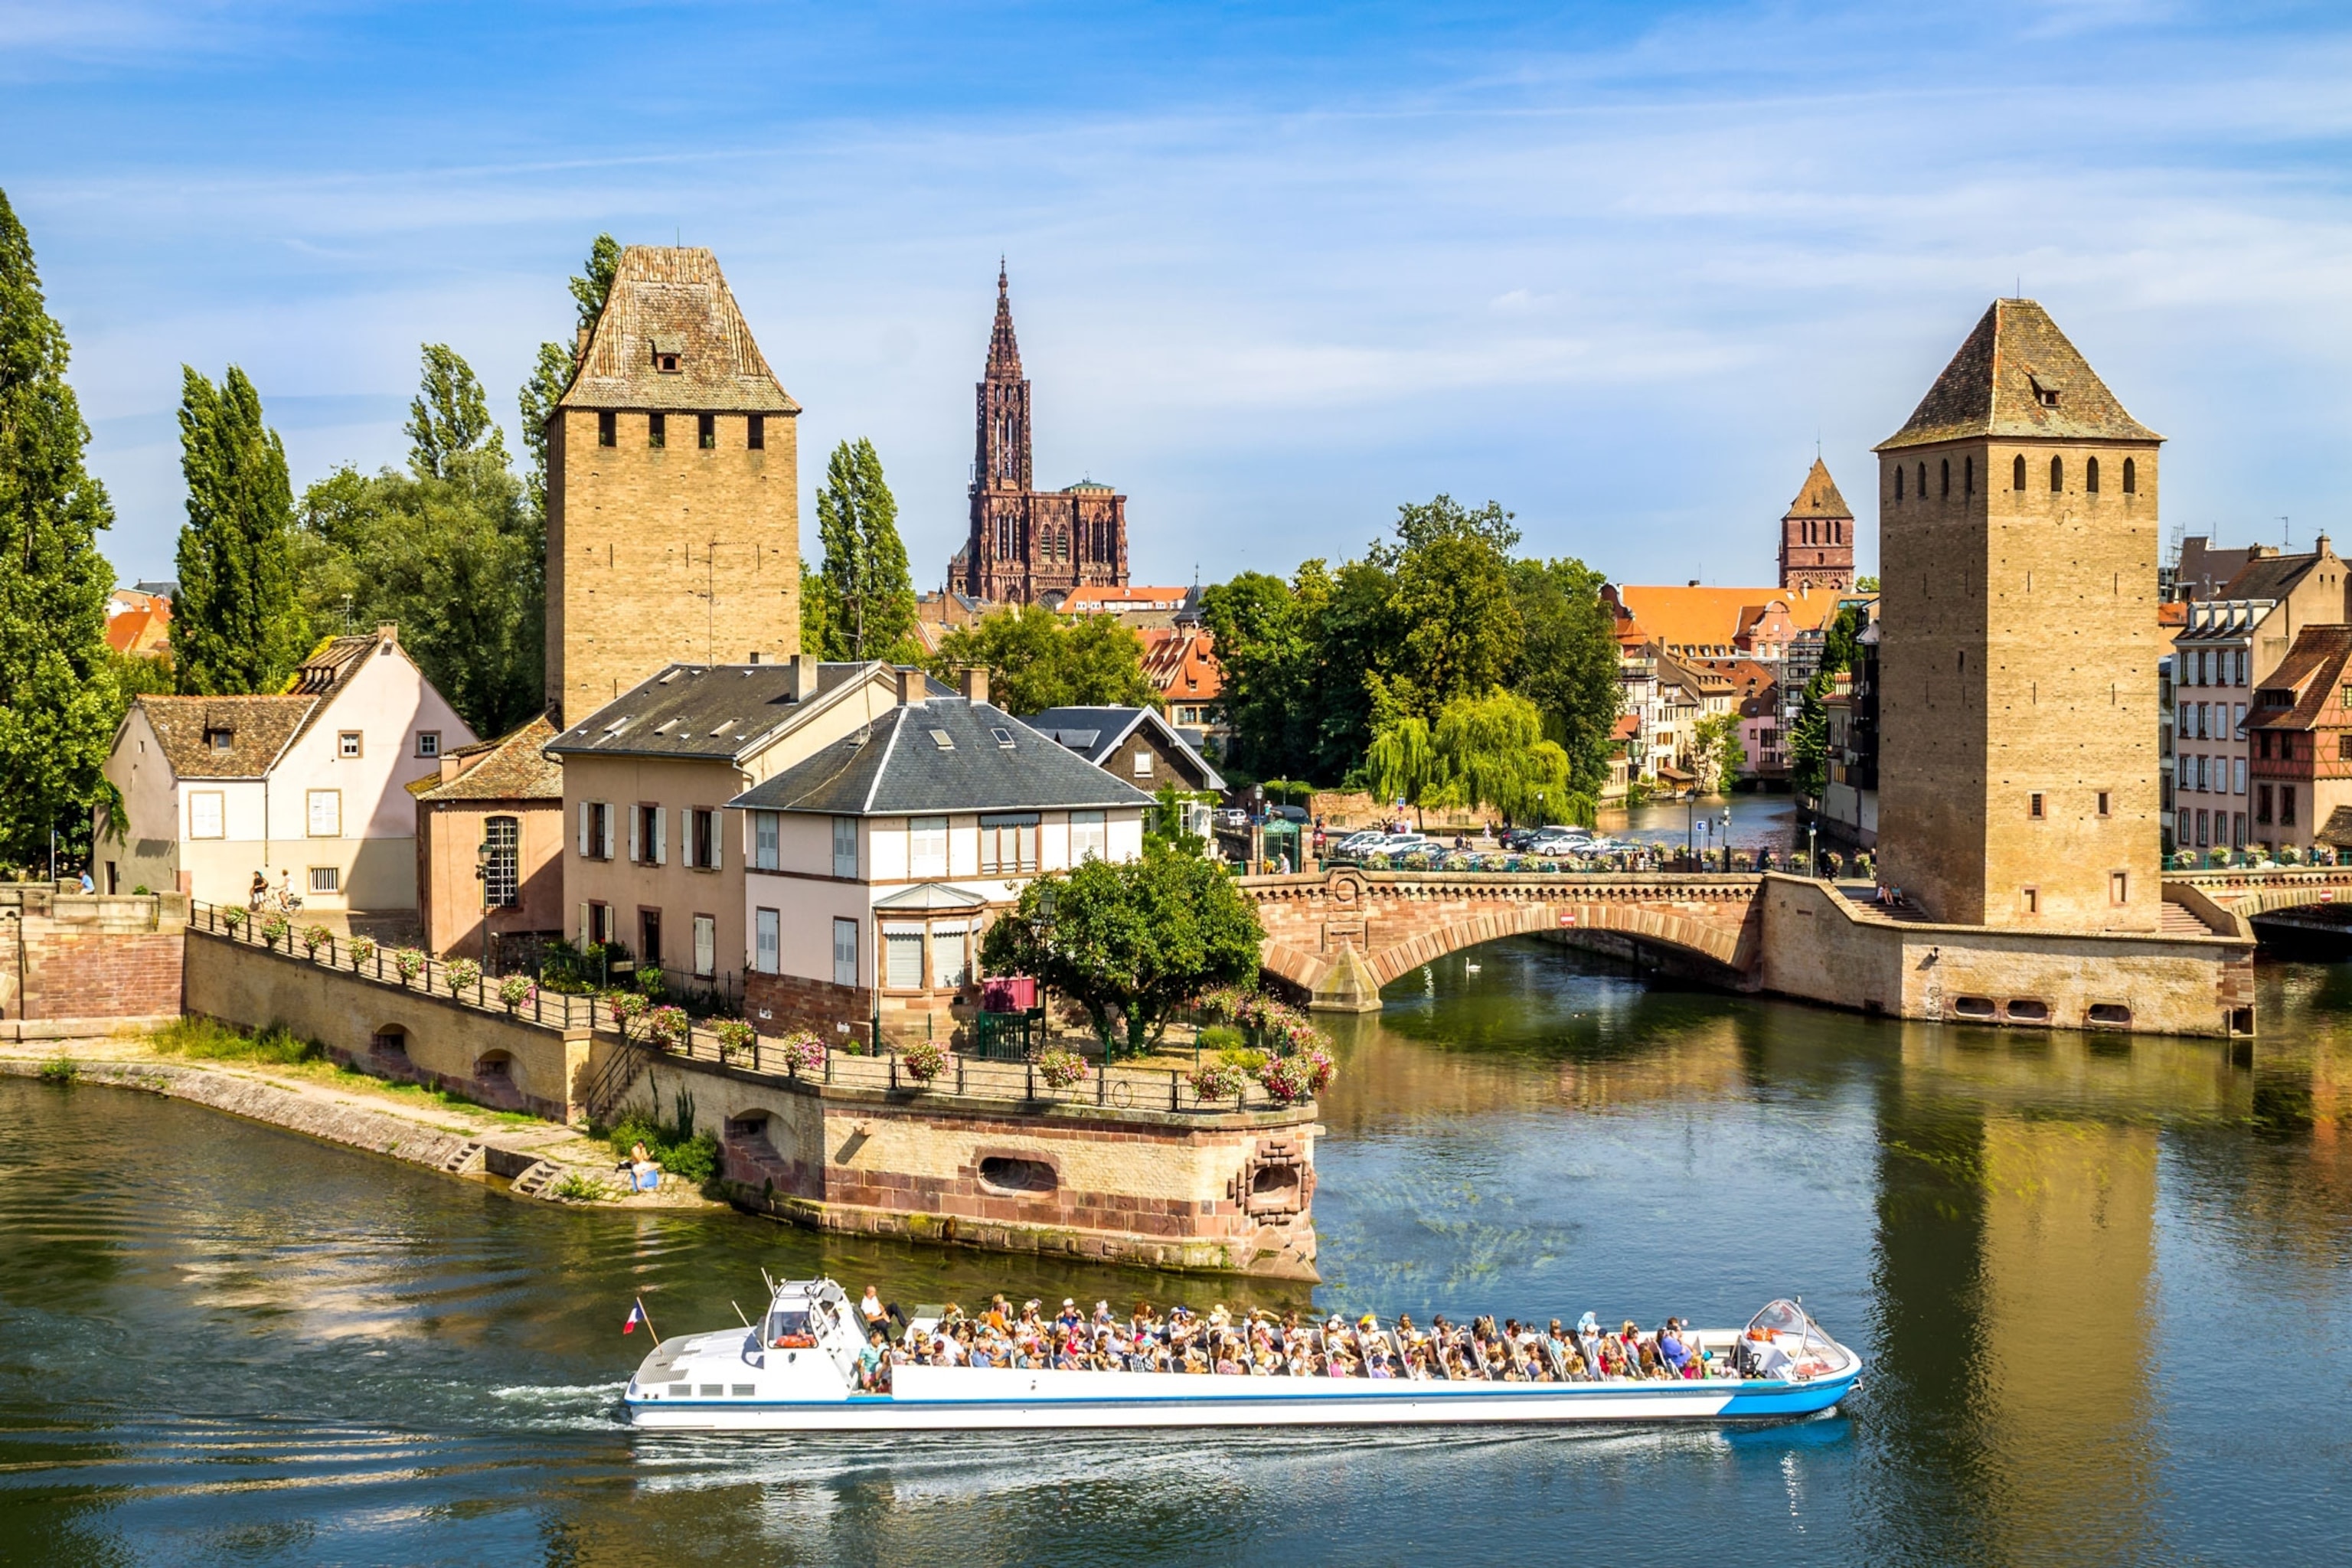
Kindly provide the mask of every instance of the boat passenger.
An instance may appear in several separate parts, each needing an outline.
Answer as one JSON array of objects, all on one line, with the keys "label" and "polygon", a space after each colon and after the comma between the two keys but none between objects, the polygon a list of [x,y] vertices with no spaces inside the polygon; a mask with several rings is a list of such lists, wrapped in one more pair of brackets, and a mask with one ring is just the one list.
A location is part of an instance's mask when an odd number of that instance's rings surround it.
[{"label": "boat passenger", "polygon": [[1084,1321],[1083,1316],[1078,1310],[1073,1299],[1066,1298],[1055,1321],[1056,1327],[1066,1333],[1079,1327]]},{"label": "boat passenger", "polygon": [[1679,1320],[1670,1318],[1659,1332],[1656,1341],[1658,1353],[1675,1376],[1684,1376],[1690,1361],[1690,1353],[1677,1331]]},{"label": "boat passenger", "polygon": [[889,1313],[880,1300],[876,1287],[870,1283],[866,1288],[858,1307],[859,1313],[869,1331],[886,1328]]},{"label": "boat passenger", "polygon": [[867,1342],[858,1351],[857,1359],[859,1387],[871,1391],[880,1378],[879,1369],[887,1363],[884,1337],[878,1330],[869,1333]]}]

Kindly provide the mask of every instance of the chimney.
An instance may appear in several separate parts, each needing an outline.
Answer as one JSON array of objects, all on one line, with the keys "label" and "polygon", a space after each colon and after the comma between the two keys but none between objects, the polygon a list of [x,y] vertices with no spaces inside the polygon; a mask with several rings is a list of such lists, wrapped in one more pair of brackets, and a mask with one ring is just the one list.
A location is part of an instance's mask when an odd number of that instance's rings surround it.
[{"label": "chimney", "polygon": [[2321,557],[2325,557],[2330,554],[2330,542],[2328,534],[2322,532],[2316,536],[2315,546],[2315,554]]},{"label": "chimney", "polygon": [[792,663],[793,670],[793,695],[796,701],[811,700],[817,695],[820,660],[816,655],[798,654],[793,657]]},{"label": "chimney", "polygon": [[591,329],[586,326],[582,326],[577,329],[575,342],[575,363],[583,361],[590,342]]},{"label": "chimney", "polygon": [[984,705],[989,700],[989,671],[986,666],[968,666],[958,669],[959,684],[961,694],[969,702]]},{"label": "chimney", "polygon": [[926,674],[920,668],[900,668],[896,672],[898,682],[898,700],[900,706],[915,706],[923,704],[927,696]]}]

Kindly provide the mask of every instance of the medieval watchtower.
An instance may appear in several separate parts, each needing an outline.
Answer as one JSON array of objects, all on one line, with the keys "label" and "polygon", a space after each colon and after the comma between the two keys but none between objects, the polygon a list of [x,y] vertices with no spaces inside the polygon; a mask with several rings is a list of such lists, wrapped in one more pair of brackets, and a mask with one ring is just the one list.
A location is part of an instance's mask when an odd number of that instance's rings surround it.
[{"label": "medieval watchtower", "polygon": [[710,250],[698,247],[625,247],[602,313],[582,338],[575,377],[547,422],[547,700],[576,721],[670,661],[737,662],[787,658],[800,651],[796,405],[764,362]]},{"label": "medieval watchtower", "polygon": [[1786,592],[1821,587],[1837,595],[1853,591],[1855,582],[1853,518],[1823,462],[1818,457],[1782,520],[1780,552],[1780,587]]},{"label": "medieval watchtower", "polygon": [[2160,925],[2157,676],[2158,437],[2130,416],[2038,302],[2006,299],[1993,303],[1899,432],[1880,446],[1882,875],[1938,921],[2052,931],[2152,931]]}]

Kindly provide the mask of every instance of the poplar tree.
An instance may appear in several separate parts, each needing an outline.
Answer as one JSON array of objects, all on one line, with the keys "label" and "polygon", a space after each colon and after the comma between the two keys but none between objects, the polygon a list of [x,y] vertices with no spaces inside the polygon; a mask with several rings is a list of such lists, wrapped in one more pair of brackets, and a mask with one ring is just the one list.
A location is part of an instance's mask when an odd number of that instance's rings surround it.
[{"label": "poplar tree", "polygon": [[231,365],[219,387],[185,365],[180,412],[188,517],[180,533],[176,563],[181,592],[173,605],[171,637],[178,689],[190,694],[268,693],[281,689],[309,647],[307,620],[298,601],[291,550],[292,499],[282,441],[264,422],[258,395],[241,369]]},{"label": "poplar tree", "polygon": [[823,628],[823,656],[835,659],[887,658],[908,662],[919,661],[922,652],[915,638],[917,602],[907,553],[896,525],[897,508],[870,439],[839,443],[828,459],[825,483],[817,497],[820,540],[824,553],[821,572],[805,592],[803,615]]},{"label": "poplar tree", "polygon": [[0,859],[26,866],[44,857],[52,829],[78,830],[93,802],[110,810],[119,804],[102,773],[119,709],[103,633],[112,572],[96,547],[96,532],[112,524],[111,503],[82,462],[89,434],[65,375],[69,351],[59,324],[47,314],[27,234],[0,192]]},{"label": "poplar tree", "polygon": [[410,460],[412,470],[421,479],[450,479],[463,458],[478,452],[503,468],[508,460],[502,436],[491,417],[482,386],[468,364],[446,344],[426,344],[422,347],[423,371],[419,395],[412,401],[410,418],[404,430],[411,439]]}]

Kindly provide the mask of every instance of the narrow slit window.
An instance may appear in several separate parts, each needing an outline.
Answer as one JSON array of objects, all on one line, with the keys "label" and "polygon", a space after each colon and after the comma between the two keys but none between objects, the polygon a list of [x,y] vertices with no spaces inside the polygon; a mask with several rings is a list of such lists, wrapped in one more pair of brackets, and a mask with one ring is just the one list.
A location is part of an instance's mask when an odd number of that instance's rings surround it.
[{"label": "narrow slit window", "polygon": [[2137,494],[2136,459],[2127,457],[2123,461],[2121,488],[2124,494]]},{"label": "narrow slit window", "polygon": [[698,416],[698,445],[700,449],[711,450],[717,447],[716,430],[716,416],[712,414],[705,413]]},{"label": "narrow slit window", "polygon": [[2098,493],[2100,487],[2100,478],[2098,459],[2095,456],[2086,459],[2084,473],[2084,489],[2086,493]]},{"label": "narrow slit window", "polygon": [[2029,816],[2031,819],[2040,820],[2045,816],[2044,795],[2039,792],[2032,792],[2029,797]]},{"label": "narrow slit window", "polygon": [[598,428],[598,446],[605,447],[615,447],[617,438],[617,418],[614,411],[599,411],[597,417]]},{"label": "narrow slit window", "polygon": [[654,448],[666,448],[666,416],[661,413],[648,414],[648,447]]},{"label": "narrow slit window", "polygon": [[2026,459],[2021,454],[2013,459],[2012,482],[2012,489],[2022,492],[2027,487],[2027,468]]},{"label": "narrow slit window", "polygon": [[2050,489],[2053,493],[2061,493],[2063,489],[2063,459],[2053,456],[2051,460],[2050,468]]},{"label": "narrow slit window", "polygon": [[764,450],[764,416],[760,414],[752,414],[747,416],[747,450]]}]

